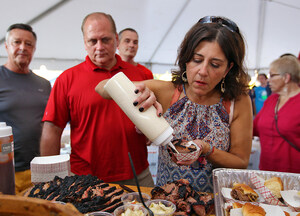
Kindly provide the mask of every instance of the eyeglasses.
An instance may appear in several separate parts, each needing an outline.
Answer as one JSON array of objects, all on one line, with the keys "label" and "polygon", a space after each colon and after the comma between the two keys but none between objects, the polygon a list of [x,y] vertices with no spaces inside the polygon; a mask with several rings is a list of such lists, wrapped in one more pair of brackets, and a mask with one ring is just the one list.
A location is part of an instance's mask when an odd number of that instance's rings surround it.
[{"label": "eyeglasses", "polygon": [[237,25],[232,21],[224,17],[214,16],[206,16],[202,18],[197,22],[200,23],[204,23],[202,24],[209,23],[216,23],[220,24],[228,29],[232,32],[234,32],[239,33],[239,29]]}]

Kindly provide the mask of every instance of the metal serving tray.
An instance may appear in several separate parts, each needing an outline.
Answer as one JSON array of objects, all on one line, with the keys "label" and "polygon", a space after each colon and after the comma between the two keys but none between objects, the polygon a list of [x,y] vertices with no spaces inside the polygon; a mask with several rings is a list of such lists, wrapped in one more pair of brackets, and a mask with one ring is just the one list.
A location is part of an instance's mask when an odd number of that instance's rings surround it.
[{"label": "metal serving tray", "polygon": [[265,171],[253,170],[231,169],[219,168],[213,170],[213,185],[214,189],[215,209],[216,216],[225,216],[224,210],[225,202],[220,190],[224,187],[231,188],[234,182],[243,183],[247,184],[254,189],[255,189],[254,185],[251,183],[250,178],[251,173],[254,173],[265,179],[268,179],[275,176],[280,177],[283,182],[284,190],[300,190],[300,174],[277,172]]}]

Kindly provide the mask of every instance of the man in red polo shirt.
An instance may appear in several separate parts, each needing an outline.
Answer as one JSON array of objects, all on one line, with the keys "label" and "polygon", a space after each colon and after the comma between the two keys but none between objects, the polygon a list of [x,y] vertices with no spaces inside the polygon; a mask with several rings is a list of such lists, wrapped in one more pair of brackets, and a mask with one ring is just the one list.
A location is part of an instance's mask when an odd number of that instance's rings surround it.
[{"label": "man in red polo shirt", "polygon": [[[144,186],[154,186],[153,181],[149,170],[147,158],[146,137],[137,133],[134,125],[113,100],[105,100],[95,92],[95,88],[100,81],[111,78],[112,76],[121,71],[132,81],[140,81],[146,79],[145,75],[136,67],[121,60],[120,56],[115,54],[118,43],[118,36],[113,18],[107,14],[98,12],[87,15],[84,19],[81,27],[83,32],[84,44],[87,54],[85,61],[63,72],[57,79],[53,87],[45,112],[43,119],[44,123],[41,140],[41,156],[60,154],[60,139],[64,128],[69,121],[71,132],[71,146],[72,150],[70,155],[71,171],[75,174],[82,175],[91,174],[107,182],[111,182],[127,184],[134,184],[133,174],[128,156],[128,151],[131,154],[140,184]],[[148,102],[153,104],[156,96],[148,95]],[[143,105],[146,111],[148,107]]]},{"label": "man in red polo shirt", "polygon": [[150,70],[144,66],[134,61],[134,59],[137,53],[138,47],[139,37],[138,39],[138,34],[135,29],[129,28],[125,28],[119,32],[119,40],[120,40],[118,48],[119,53],[123,61],[125,61],[139,68],[146,75],[147,79],[153,79],[153,75],[151,71],[152,70]]}]

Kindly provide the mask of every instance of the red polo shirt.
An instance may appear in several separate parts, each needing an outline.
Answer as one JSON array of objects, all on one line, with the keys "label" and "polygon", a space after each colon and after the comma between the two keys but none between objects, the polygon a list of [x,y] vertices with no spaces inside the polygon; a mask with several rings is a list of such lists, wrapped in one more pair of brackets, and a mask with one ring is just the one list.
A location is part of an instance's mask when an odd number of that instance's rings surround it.
[{"label": "red polo shirt", "polygon": [[117,63],[110,71],[98,67],[92,63],[88,56],[84,62],[63,72],[56,80],[54,85],[44,114],[43,121],[49,121],[62,128],[64,128],[69,121],[71,128],[71,152],[70,159],[72,172],[79,175],[90,174],[97,176],[107,182],[124,180],[133,178],[128,153],[130,151],[137,173],[139,174],[148,167],[146,141],[145,136],[136,133],[135,126],[114,101],[103,99],[95,90],[96,85],[102,80],[111,78],[112,76],[121,71],[132,81],[138,81],[146,79],[145,75],[136,67],[122,61],[120,57],[116,54]]}]

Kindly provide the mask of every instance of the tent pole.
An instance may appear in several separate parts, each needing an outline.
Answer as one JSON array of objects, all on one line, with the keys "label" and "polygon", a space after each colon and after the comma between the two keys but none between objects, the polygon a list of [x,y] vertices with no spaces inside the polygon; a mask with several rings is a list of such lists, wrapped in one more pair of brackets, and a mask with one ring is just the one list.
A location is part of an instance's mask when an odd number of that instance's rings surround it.
[{"label": "tent pole", "polygon": [[[71,0],[62,0],[60,1],[54,5],[47,9],[43,12],[39,14],[35,17],[27,22],[26,23],[26,24],[31,25],[35,23],[50,13],[69,1]],[[3,44],[5,40],[5,36],[0,39],[0,45],[2,45]]]},{"label": "tent pole", "polygon": [[257,41],[256,48],[256,58],[255,67],[257,71],[258,74],[261,66],[261,62],[260,61],[262,53],[262,47],[264,32],[265,22],[266,4],[266,0],[262,0],[260,1],[259,10],[258,29]]}]

